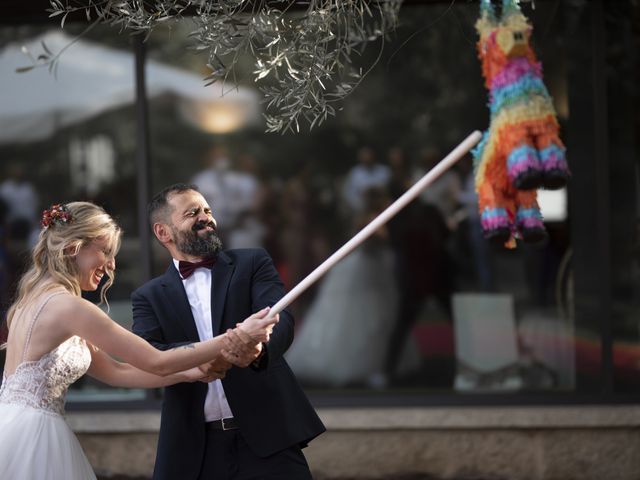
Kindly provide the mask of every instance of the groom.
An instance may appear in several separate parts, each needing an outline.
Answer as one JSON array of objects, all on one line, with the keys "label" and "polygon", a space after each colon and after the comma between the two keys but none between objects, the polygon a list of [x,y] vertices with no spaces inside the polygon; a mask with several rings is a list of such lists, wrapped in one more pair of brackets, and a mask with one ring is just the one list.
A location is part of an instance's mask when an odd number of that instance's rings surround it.
[{"label": "groom", "polygon": [[[242,339],[235,338],[236,346],[228,350],[241,351],[240,356],[226,355],[210,366],[222,379],[208,383],[181,383],[165,389],[158,447],[153,480],[257,479],[300,480],[312,478],[301,450],[309,441],[324,431],[324,427],[299,386],[283,356],[293,340],[294,319],[285,309],[281,314],[267,344],[245,344],[242,351]],[[164,274],[146,283],[132,294],[133,314],[133,331],[156,347],[163,350],[207,339],[223,333],[251,314],[277,302],[283,296],[283,286],[268,254],[262,248],[222,251],[211,209],[194,185],[175,184],[158,193],[149,204],[149,219],[155,236],[174,258]]]}]

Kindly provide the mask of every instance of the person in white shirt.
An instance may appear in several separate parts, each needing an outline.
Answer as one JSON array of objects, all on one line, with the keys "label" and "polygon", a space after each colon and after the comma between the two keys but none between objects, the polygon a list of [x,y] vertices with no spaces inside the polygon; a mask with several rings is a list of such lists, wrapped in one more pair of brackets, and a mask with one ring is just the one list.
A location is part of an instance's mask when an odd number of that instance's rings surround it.
[{"label": "person in white shirt", "polygon": [[377,188],[386,187],[391,177],[390,169],[385,165],[381,164],[376,161],[375,153],[372,148],[366,146],[359,149],[357,156],[358,162],[349,172],[346,178],[343,188],[343,196],[346,203],[354,217],[363,213],[365,208],[365,192],[373,188]]}]

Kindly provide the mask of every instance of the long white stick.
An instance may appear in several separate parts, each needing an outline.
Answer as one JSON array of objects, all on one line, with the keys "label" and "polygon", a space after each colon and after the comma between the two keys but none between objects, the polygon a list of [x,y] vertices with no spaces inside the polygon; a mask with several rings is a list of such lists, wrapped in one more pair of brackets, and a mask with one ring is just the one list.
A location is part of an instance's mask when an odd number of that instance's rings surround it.
[{"label": "long white stick", "polygon": [[468,152],[472,147],[480,141],[482,135],[478,130],[470,135],[450,153],[393,203],[313,271],[271,308],[269,316],[274,316],[283,310],[338,262],[352,251],[399,212],[403,208],[414,199],[428,186]]}]

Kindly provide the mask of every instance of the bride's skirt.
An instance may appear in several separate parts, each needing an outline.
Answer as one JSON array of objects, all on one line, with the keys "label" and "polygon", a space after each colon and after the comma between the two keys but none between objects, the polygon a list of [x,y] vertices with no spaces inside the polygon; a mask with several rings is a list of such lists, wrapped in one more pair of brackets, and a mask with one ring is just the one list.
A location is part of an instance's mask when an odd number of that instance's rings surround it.
[{"label": "bride's skirt", "polygon": [[75,435],[62,416],[27,406],[1,403],[0,408],[0,479],[33,480],[81,480],[96,479],[95,475]]}]

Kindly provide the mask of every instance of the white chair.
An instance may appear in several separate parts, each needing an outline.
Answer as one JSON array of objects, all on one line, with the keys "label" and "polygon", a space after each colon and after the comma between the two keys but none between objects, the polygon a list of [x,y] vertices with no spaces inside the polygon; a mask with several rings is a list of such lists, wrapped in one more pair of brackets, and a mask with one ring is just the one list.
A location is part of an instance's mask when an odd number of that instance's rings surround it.
[{"label": "white chair", "polygon": [[458,391],[516,390],[522,388],[523,384],[519,371],[519,356],[513,297],[507,294],[462,293],[453,295],[453,305],[454,327],[457,363],[457,370],[454,387]]}]

